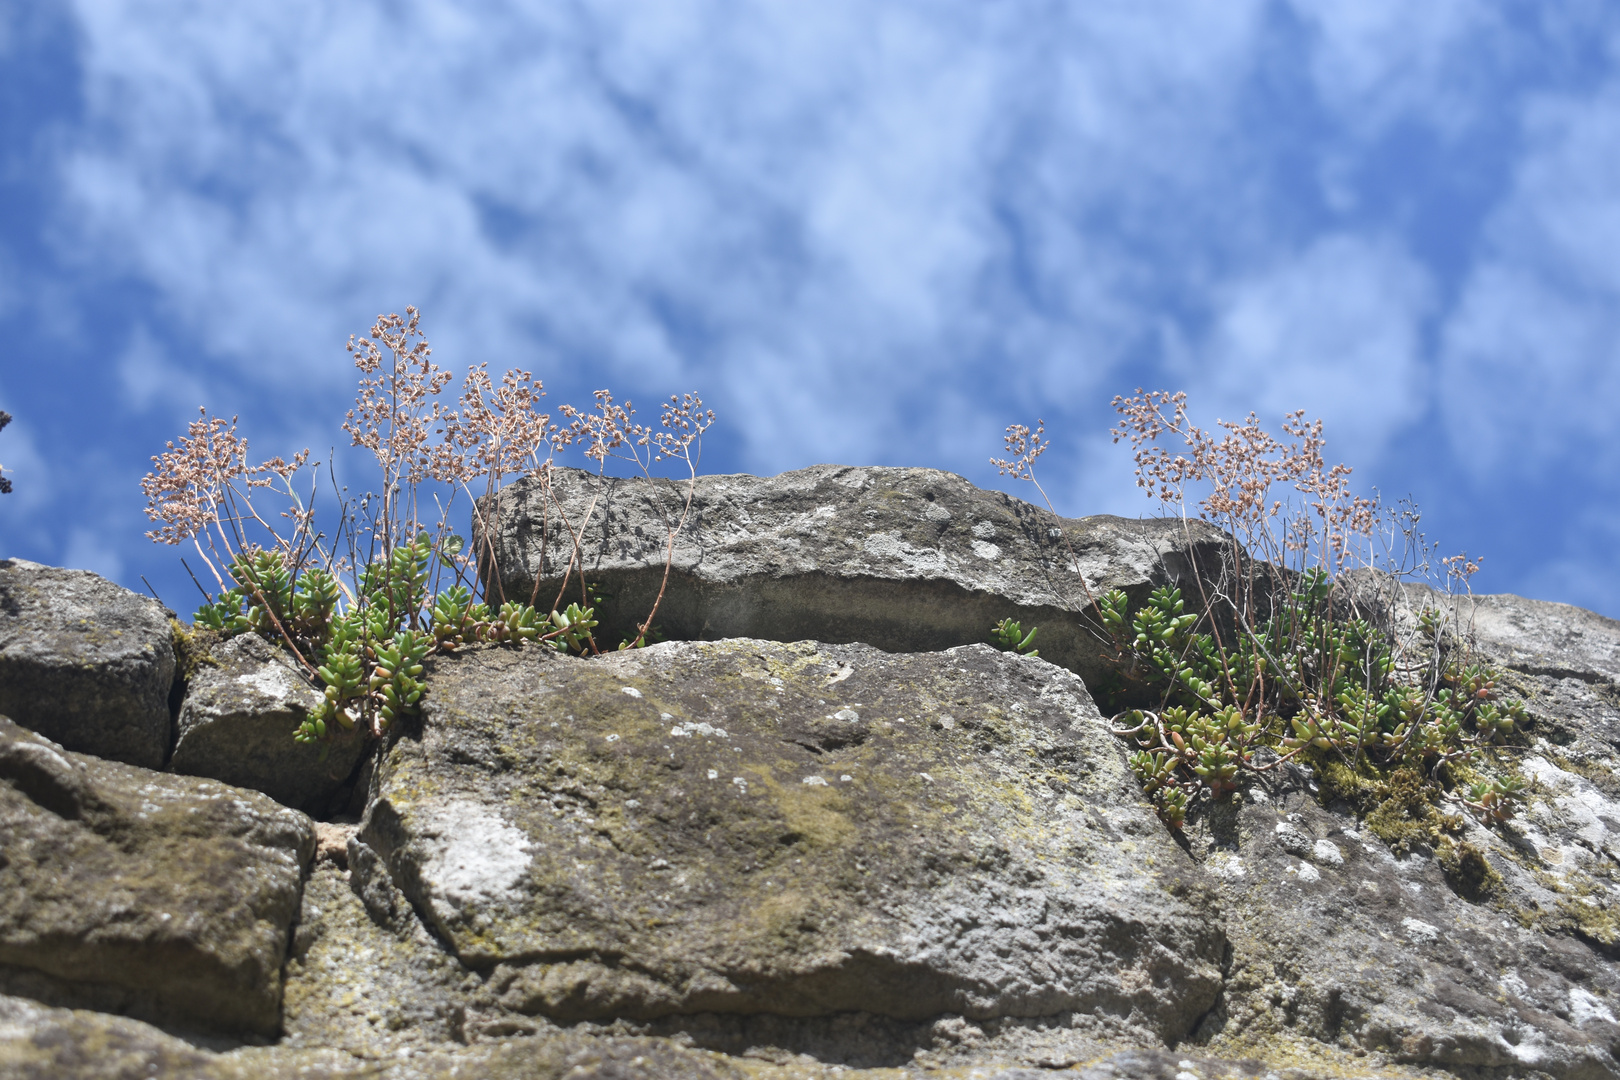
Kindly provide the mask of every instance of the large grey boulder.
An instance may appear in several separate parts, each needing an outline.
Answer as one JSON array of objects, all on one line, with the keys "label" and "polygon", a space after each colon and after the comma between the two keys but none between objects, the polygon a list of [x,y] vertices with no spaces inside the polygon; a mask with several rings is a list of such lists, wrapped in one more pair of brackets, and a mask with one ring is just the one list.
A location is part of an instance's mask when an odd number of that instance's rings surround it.
[{"label": "large grey boulder", "polygon": [[433,662],[421,735],[396,738],[378,769],[377,793],[349,855],[357,887],[384,919],[404,908],[387,895],[396,888],[467,968],[485,973],[493,1010],[560,1020],[645,1020],[699,1013],[822,1017],[852,1012],[912,1021],[952,1013],[977,1021],[1025,1017],[1123,1030],[1171,1043],[1191,1032],[1219,994],[1224,936],[1199,874],[1154,816],[1078,678],[1047,663],[975,645],[932,655],[893,655],[866,646],[736,641],[674,643],[587,662],[542,649],[481,650]]},{"label": "large grey boulder", "polygon": [[[1449,598],[1451,623],[1477,655],[1500,669],[1506,690],[1523,701],[1530,720],[1528,750],[1522,754],[1521,772],[1535,784],[1529,808],[1508,826],[1494,862],[1510,886],[1521,921],[1546,932],[1575,936],[1612,957],[1620,957],[1620,892],[1616,885],[1616,866],[1620,864],[1620,622],[1573,606],[1506,595]],[[1448,598],[1432,595],[1429,602],[1447,606]]]},{"label": "large grey boulder", "polygon": [[[667,638],[689,640],[737,637],[865,643],[894,652],[929,651],[989,640],[991,626],[1005,617],[1040,627],[1036,643],[1043,658],[1080,674],[1089,684],[1109,674],[1104,640],[1089,614],[1093,597],[1117,586],[1139,604],[1154,586],[1215,576],[1224,550],[1222,534],[1200,521],[1098,517],[1066,520],[1006,494],[977,488],[958,475],[930,469],[816,466],[768,478],[740,475],[699,477],[689,518],[675,541],[672,571],[654,623]],[[479,502],[479,517],[495,524],[487,539],[474,535],[493,597],[552,606],[574,546],[569,528],[582,532],[585,577],[598,588],[599,640],[611,649],[647,617],[663,583],[668,531],[680,518],[686,486],[662,480],[599,478],[581,470],[559,469],[549,479],[527,478]],[[581,598],[577,572],[561,604]]]},{"label": "large grey boulder", "polygon": [[274,1035],[280,1026],[281,968],[299,903],[303,869],[314,850],[313,830],[307,818],[259,794],[208,781],[159,773],[70,752],[0,716],[0,991],[58,1004],[138,1016],[185,1028]]},{"label": "large grey boulder", "polygon": [[1436,614],[1457,654],[1486,662],[1507,673],[1506,687],[1526,702],[1533,720],[1532,733],[1550,745],[1615,771],[1620,747],[1620,621],[1569,605],[1503,594],[1474,596],[1464,593],[1445,593],[1423,584],[1395,581],[1384,575],[1361,573],[1355,583],[1359,600],[1394,632],[1423,647],[1418,615],[1427,609]]},{"label": "large grey boulder", "polygon": [[295,742],[293,736],[303,721],[324,701],[287,655],[256,634],[240,634],[215,647],[191,677],[177,720],[178,737],[169,766],[172,772],[208,777],[265,793],[281,803],[316,814],[326,811],[354,770],[367,742],[357,736],[321,744]]},{"label": "large grey boulder", "polygon": [[169,699],[175,671],[170,614],[159,604],[86,571],[55,568],[13,559],[0,561],[0,713],[70,749],[150,768],[161,768],[171,742]]}]

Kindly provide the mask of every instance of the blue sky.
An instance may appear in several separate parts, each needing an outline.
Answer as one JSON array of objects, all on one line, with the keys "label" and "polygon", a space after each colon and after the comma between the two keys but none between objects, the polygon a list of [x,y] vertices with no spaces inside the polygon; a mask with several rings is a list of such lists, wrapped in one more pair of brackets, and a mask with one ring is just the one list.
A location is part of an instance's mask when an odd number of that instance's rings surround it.
[{"label": "blue sky", "polygon": [[[95,569],[189,612],[197,599],[172,549],[147,542],[139,478],[201,406],[240,419],[258,457],[336,445],[355,380],[342,344],[381,313],[417,304],[441,364],[533,368],[557,404],[606,386],[643,403],[697,389],[721,416],[705,449],[704,471],[771,473],[814,463],[933,465],[994,487],[1002,427],[1043,416],[1055,443],[1041,474],[1062,513],[1153,513],[1132,484],[1129,454],[1109,442],[1110,398],[1140,386],[1186,389],[1202,421],[1303,409],[1326,420],[1330,454],[1389,499],[1414,497],[1431,540],[1487,558],[1476,586],[1620,612],[1620,5],[1597,3],[1034,2],[509,4],[0,0],[0,406],[17,418],[0,436],[0,459],[17,490],[0,501],[0,554]],[[364,484],[360,463],[339,446],[344,478]]]}]

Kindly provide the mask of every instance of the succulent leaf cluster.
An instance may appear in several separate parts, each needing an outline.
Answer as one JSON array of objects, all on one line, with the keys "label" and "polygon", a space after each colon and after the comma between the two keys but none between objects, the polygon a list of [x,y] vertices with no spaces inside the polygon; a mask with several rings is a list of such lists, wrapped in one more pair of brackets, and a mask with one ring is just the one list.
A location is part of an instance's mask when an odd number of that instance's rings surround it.
[{"label": "succulent leaf cluster", "polygon": [[1032,627],[1025,635],[1019,622],[1009,618],[1000,620],[992,629],[992,644],[999,649],[1031,657],[1039,657],[1039,652],[1033,644],[1038,631],[1038,627]]},{"label": "succulent leaf cluster", "polygon": [[319,742],[359,730],[380,736],[400,717],[416,714],[425,691],[424,662],[428,655],[474,644],[543,641],[562,651],[582,654],[595,648],[591,633],[597,624],[593,610],[575,604],[543,616],[531,605],[505,602],[494,613],[460,582],[432,593],[430,571],[435,559],[447,565],[463,550],[463,538],[453,535],[437,540],[425,532],[360,568],[358,595],[351,597],[332,573],[317,565],[295,573],[284,553],[272,548],[239,553],[227,569],[233,584],[197,610],[194,623],[228,636],[254,631],[294,647],[322,692],[323,702],[293,734],[298,742]]},{"label": "succulent leaf cluster", "polygon": [[1427,658],[1399,654],[1388,633],[1342,609],[1327,573],[1318,567],[1297,576],[1270,617],[1256,625],[1234,617],[1223,630],[1208,613],[1188,612],[1179,588],[1160,587],[1135,612],[1118,589],[1099,597],[1097,611],[1125,684],[1156,699],[1158,708],[1129,708],[1116,715],[1116,732],[1131,742],[1130,765],[1166,822],[1179,829],[1197,799],[1219,799],[1237,788],[1242,770],[1266,770],[1297,756],[1310,763],[1331,755],[1353,768],[1413,769],[1492,823],[1507,820],[1524,800],[1524,781],[1512,775],[1472,780],[1486,765],[1484,748],[1505,741],[1525,719],[1522,703],[1503,701],[1497,671],[1458,653],[1432,611],[1420,617],[1431,648]]}]

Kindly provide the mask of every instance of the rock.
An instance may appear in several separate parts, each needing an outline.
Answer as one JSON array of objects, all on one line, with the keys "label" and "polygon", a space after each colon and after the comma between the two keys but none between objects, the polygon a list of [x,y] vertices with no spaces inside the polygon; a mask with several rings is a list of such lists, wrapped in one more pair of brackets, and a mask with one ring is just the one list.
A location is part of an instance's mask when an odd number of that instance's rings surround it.
[{"label": "rock", "polygon": [[123,1013],[183,1028],[274,1035],[280,1024],[281,966],[300,896],[302,870],[314,851],[309,820],[261,795],[210,781],[159,773],[70,752],[0,717],[0,991],[56,1004]]},{"label": "rock", "polygon": [[[1532,1069],[1559,1077],[1614,1076],[1620,1032],[1611,1011],[1620,1001],[1620,975],[1603,955],[1570,936],[1541,932],[1522,918],[1525,882],[1555,903],[1556,896],[1515,864],[1512,845],[1482,827],[1466,824],[1450,848],[1392,849],[1344,807],[1323,808],[1303,770],[1292,769],[1258,782],[1205,831],[1188,829],[1195,850],[1219,884],[1234,955],[1221,1009],[1207,1021],[1203,1035],[1212,1051],[1229,1056],[1257,1053],[1274,1060],[1281,1041],[1349,1046],[1395,1063],[1520,1076]],[[1504,876],[1483,895],[1464,887],[1447,855],[1466,843]]]},{"label": "rock", "polygon": [[[929,651],[989,640],[991,627],[1005,617],[1039,628],[1039,655],[1092,681],[1107,676],[1102,640],[1085,618],[1093,595],[1121,587],[1139,604],[1155,585],[1191,582],[1195,564],[1205,574],[1218,568],[1224,547],[1221,534],[1200,521],[1103,517],[1064,519],[1000,492],[980,490],[955,474],[919,468],[852,468],[822,465],[766,478],[741,475],[699,477],[688,522],[676,540],[669,583],[654,622],[667,638],[687,640],[750,637],[781,641],[863,642],[893,652]],[[558,513],[582,531],[586,579],[598,587],[599,639],[611,649],[648,615],[663,579],[668,527],[679,519],[685,485],[609,478],[598,490],[594,474],[566,469],[552,472],[556,503],[536,477],[509,486],[478,505],[496,523],[486,564],[492,595],[552,607],[573,545]],[[579,598],[577,573],[561,604]]]},{"label": "rock", "polygon": [[86,571],[54,568],[14,559],[0,561],[0,713],[69,749],[151,768],[161,768],[171,742],[170,694],[175,672],[170,616],[161,605]]},{"label": "rock", "polygon": [[341,792],[367,746],[362,738],[336,739],[326,744],[298,743],[292,737],[305,718],[322,704],[323,698],[297,670],[294,661],[257,634],[237,635],[215,647],[190,680],[178,717],[178,738],[169,767],[173,772],[206,777],[262,792],[282,803],[312,813],[324,812]]},{"label": "rock", "polygon": [[403,1046],[418,1051],[466,1040],[465,1013],[482,980],[460,965],[405,906],[380,922],[369,916],[367,906],[351,886],[351,879],[332,864],[317,864],[306,886],[302,910],[287,961],[283,1016],[284,1046],[303,1048],[336,1048],[359,1057],[387,1057]]},{"label": "rock", "polygon": [[1502,595],[1452,597],[1417,584],[1394,590],[1385,584],[1382,591],[1396,629],[1414,634],[1418,612],[1427,606],[1441,610],[1453,635],[1460,636],[1475,658],[1496,667],[1505,693],[1525,703],[1528,743],[1511,762],[1533,786],[1527,808],[1504,826],[1492,832],[1480,831],[1474,842],[1504,881],[1495,902],[1509,905],[1516,921],[1541,931],[1578,937],[1609,957],[1620,957],[1620,712],[1620,622],[1567,605]]},{"label": "rock", "polygon": [[46,1007],[22,998],[0,995],[0,1075],[17,1080],[118,1080],[128,1077],[161,1077],[202,1074],[208,1069],[213,1055],[139,1021],[98,1013]]},{"label": "rock", "polygon": [[[1199,1035],[1214,1052],[1280,1061],[1291,1044],[1308,1055],[1324,1044],[1353,1048],[1371,1061],[1444,1068],[1469,1075],[1615,1076],[1620,1045],[1620,978],[1616,972],[1615,873],[1620,805],[1598,785],[1557,765],[1546,733],[1564,729],[1566,741],[1614,749],[1604,732],[1620,730],[1600,706],[1608,679],[1602,672],[1618,625],[1578,609],[1505,597],[1464,598],[1461,608],[1431,590],[1366,575],[1355,585],[1395,631],[1419,642],[1417,613],[1425,604],[1441,606],[1461,632],[1473,623],[1475,656],[1505,668],[1507,688],[1531,699],[1533,747],[1503,757],[1540,783],[1527,811],[1503,826],[1485,829],[1455,799],[1439,807],[1456,831],[1383,838],[1349,798],[1298,766],[1251,776],[1241,798],[1189,820],[1188,847],[1218,883],[1234,954],[1221,1006],[1206,1019]],[[1612,779],[1611,763],[1582,770]]]},{"label": "rock", "polygon": [[1502,665],[1529,674],[1560,678],[1620,682],[1620,622],[1570,605],[1499,594],[1458,600],[1453,604],[1460,629],[1473,636],[1481,650]]},{"label": "rock", "polygon": [[638,1019],[711,1012],[816,1017],[854,1011],[911,1021],[951,1012],[975,1020],[1058,1017],[1114,1025],[1171,1043],[1187,1034],[1216,1001],[1224,941],[1198,874],[1153,815],[1079,679],[1049,664],[975,645],[930,655],[893,655],[865,646],[733,641],[671,644],[585,661],[541,649],[486,649],[433,661],[421,737],[399,736],[378,767],[378,792],[349,855],[375,916],[391,919],[406,907],[387,898],[395,887],[467,968],[484,974],[498,1009],[563,1021]]},{"label": "rock", "polygon": [[225,1080],[333,1080],[379,1076],[377,1067],[331,1051],[303,1051],[266,1047],[243,1047],[223,1052],[175,1036],[146,1023],[128,1018],[90,1011],[48,1007],[26,999],[0,994],[0,1074],[10,1080]]},{"label": "rock", "polygon": [[[424,715],[396,723],[362,786],[373,796],[363,821],[313,823],[257,793],[84,756],[0,720],[0,1075],[30,1077],[753,1077],[758,1079],[911,1075],[1016,1080],[1068,1069],[1089,1080],[1412,1075],[1434,1069],[1491,1080],[1620,1076],[1620,623],[1558,604],[1485,596],[1448,608],[1453,624],[1528,704],[1528,737],[1501,757],[1536,782],[1523,814],[1488,829],[1442,800],[1453,821],[1430,831],[1368,816],[1360,781],[1289,765],[1248,778],[1237,799],[1195,809],[1179,836],[1155,818],[1080,680],[1103,671],[1074,597],[1069,542],[1090,587],[1145,590],[1219,561],[1219,537],[1173,524],[1058,519],[940,472],[822,467],[771,479],[716,477],[700,482],[693,529],[678,543],[665,631],[699,639],[751,628],[757,639],[693,640],[584,660],[536,647],[478,647],[430,660]],[[337,811],[353,759],[316,785],[281,753],[314,694],[270,646],[247,636],[218,647],[191,680],[172,769],[225,772],[248,758],[259,772],[227,774],[306,807]],[[614,480],[597,508],[590,557],[609,631],[643,615],[662,574],[655,484]],[[535,566],[538,494],[521,488],[492,539],[504,566]],[[1039,660],[972,644],[1001,616],[1041,626]],[[1415,606],[1438,595],[1408,588],[1390,625],[1416,634]],[[0,587],[68,571],[0,564]],[[564,508],[582,510],[579,475],[562,473]],[[883,640],[825,645],[797,638],[839,635]]]}]

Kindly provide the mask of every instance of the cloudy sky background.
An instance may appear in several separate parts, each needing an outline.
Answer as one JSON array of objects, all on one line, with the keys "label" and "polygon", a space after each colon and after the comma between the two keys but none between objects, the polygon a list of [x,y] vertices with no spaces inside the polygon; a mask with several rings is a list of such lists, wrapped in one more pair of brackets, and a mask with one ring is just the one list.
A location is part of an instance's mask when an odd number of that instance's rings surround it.
[{"label": "cloudy sky background", "polygon": [[[533,368],[557,404],[606,386],[643,403],[695,389],[719,412],[703,469],[766,474],[819,462],[935,466],[1004,487],[988,463],[1006,424],[1043,416],[1055,443],[1041,474],[1061,513],[1153,513],[1108,433],[1111,397],[1144,386],[1186,390],[1201,421],[1303,409],[1326,420],[1330,457],[1355,465],[1358,484],[1419,503],[1431,541],[1487,557],[1477,587],[1620,611],[1620,10],[1606,3],[1051,2],[506,4],[0,0],[0,406],[17,418],[0,436],[0,460],[17,489],[0,501],[0,554],[94,569],[189,612],[198,599],[172,549],[147,542],[139,478],[200,407],[240,419],[257,457],[336,445],[355,378],[342,344],[382,312],[419,304],[438,362]],[[344,478],[367,479],[340,445]]]}]

